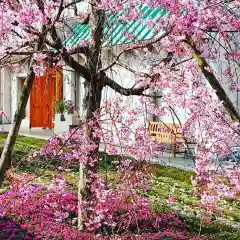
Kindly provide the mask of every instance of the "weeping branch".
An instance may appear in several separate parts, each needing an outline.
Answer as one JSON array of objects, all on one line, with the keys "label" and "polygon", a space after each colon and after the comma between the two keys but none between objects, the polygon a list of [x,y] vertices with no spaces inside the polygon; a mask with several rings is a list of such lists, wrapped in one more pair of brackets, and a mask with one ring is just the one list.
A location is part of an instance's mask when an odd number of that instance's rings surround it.
[{"label": "weeping branch", "polygon": [[207,68],[211,68],[210,67],[206,60],[201,56],[201,52],[197,49],[196,45],[190,40],[189,39],[185,41],[190,47],[191,47],[195,54],[194,58],[197,60],[199,67],[201,70],[203,74],[208,81],[211,86],[215,91],[216,89],[216,94],[220,101],[222,101],[225,108],[228,112],[233,120],[238,121],[240,122],[240,116],[237,110],[225,91],[219,82],[216,77],[213,73],[208,71]]}]

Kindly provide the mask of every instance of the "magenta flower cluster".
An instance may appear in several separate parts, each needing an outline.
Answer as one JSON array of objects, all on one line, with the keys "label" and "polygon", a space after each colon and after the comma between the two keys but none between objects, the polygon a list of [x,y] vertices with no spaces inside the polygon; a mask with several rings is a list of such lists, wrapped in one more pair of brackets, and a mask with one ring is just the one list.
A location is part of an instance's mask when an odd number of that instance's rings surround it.
[{"label": "magenta flower cluster", "polygon": [[66,106],[68,113],[73,114],[76,109],[74,102],[70,100],[67,100],[65,104],[66,104]]}]

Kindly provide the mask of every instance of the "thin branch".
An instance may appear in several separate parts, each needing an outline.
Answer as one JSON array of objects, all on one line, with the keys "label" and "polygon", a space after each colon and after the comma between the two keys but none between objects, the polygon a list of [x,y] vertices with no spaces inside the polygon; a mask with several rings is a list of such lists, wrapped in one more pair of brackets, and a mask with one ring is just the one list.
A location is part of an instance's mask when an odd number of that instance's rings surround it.
[{"label": "thin branch", "polygon": [[91,78],[91,76],[87,68],[80,64],[76,61],[74,59],[68,52],[66,48],[64,47],[60,38],[56,30],[55,26],[52,26],[51,36],[53,40],[56,44],[56,49],[58,50],[62,57],[65,62],[78,73],[86,80],[92,79]]},{"label": "thin branch", "polygon": [[141,94],[141,96],[152,98],[157,99],[158,98],[162,98],[162,96],[153,95],[145,94]]},{"label": "thin branch", "polygon": [[90,49],[86,46],[79,46],[69,51],[69,54],[72,55],[76,54],[83,53],[86,55],[88,54],[89,50]]},{"label": "thin branch", "polygon": [[77,1],[73,1],[69,3],[64,6],[64,9],[66,9],[71,6],[77,3],[83,2],[85,0],[75,0]]},{"label": "thin branch", "polygon": [[21,39],[23,39],[23,37],[13,29],[11,31],[18,37]]},{"label": "thin branch", "polygon": [[7,51],[6,53],[9,55],[31,55],[35,53],[41,53],[46,54],[44,53],[49,54],[53,52],[48,50],[43,50],[41,51],[36,51],[38,52],[34,51],[21,51],[23,52],[19,51],[10,51],[12,52]]},{"label": "thin branch", "polygon": [[37,0],[37,3],[38,7],[43,14],[45,15],[44,10],[44,2],[41,0]]},{"label": "thin branch", "polygon": [[126,64],[122,63],[119,61],[118,62],[117,60],[116,65],[118,65],[133,73],[136,74],[137,72]]},{"label": "thin branch", "polygon": [[[69,3],[64,6],[63,2],[65,1],[63,0],[61,0],[58,13],[55,20],[54,19],[53,24],[56,24],[54,23],[60,20],[60,17],[63,11],[68,8],[72,6],[76,6],[76,4],[85,1],[83,0],[73,1]],[[81,24],[86,24],[88,23],[90,14],[87,14],[82,20],[77,23]]]},{"label": "thin branch", "polygon": [[[209,33],[209,32],[220,33],[220,31],[220,30],[206,29],[200,29],[203,31]],[[226,33],[239,33],[240,31],[240,30],[227,30],[225,31],[221,31],[221,32]]]},{"label": "thin branch", "polygon": [[185,59],[180,62],[174,63],[171,65],[171,68],[173,68],[181,64],[191,60],[194,58],[192,57]]},{"label": "thin branch", "polygon": [[134,47],[130,47],[125,49],[119,53],[111,64],[105,68],[98,70],[101,71],[106,71],[114,66],[118,61],[122,54],[128,51],[130,51],[146,47],[147,45],[156,43],[160,41],[168,35],[171,31],[171,28],[170,30],[166,32],[160,37],[156,39],[151,40],[153,41],[148,41],[142,44],[136,45],[136,43]]},{"label": "thin branch", "polygon": [[64,10],[64,5],[63,7],[64,0],[61,0],[58,11],[56,18],[54,22],[58,21],[60,17],[63,10]]}]

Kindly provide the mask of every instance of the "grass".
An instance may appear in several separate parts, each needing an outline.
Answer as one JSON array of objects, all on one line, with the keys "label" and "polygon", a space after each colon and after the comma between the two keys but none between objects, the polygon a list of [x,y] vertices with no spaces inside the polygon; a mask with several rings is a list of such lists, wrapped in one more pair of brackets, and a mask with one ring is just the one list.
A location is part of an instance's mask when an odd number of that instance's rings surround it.
[{"label": "grass", "polygon": [[[186,171],[175,168],[165,166],[153,165],[153,172],[154,176],[151,185],[151,190],[147,193],[150,199],[153,212],[170,212],[174,211],[179,213],[189,228],[189,231],[198,232],[201,228],[201,235],[204,235],[213,240],[231,240],[240,239],[240,232],[233,227],[222,224],[215,220],[213,220],[210,224],[201,226],[200,216],[201,214],[201,208],[199,205],[200,199],[194,195],[190,180],[194,173],[190,171]],[[28,137],[18,136],[15,145],[13,155],[13,162],[16,163],[30,152],[41,148],[47,141]],[[230,220],[234,223],[240,223],[240,201],[221,201],[218,206],[222,211],[223,213],[222,219],[226,221]],[[102,153],[100,155],[101,158],[100,171],[103,176],[108,176],[108,179],[114,178],[114,166],[110,163],[114,160],[120,160],[120,156],[109,156]],[[45,162],[40,159],[37,159],[34,164],[22,165],[19,169],[20,172],[40,173],[47,166]],[[67,174],[66,179],[68,182],[72,184],[71,190],[76,192],[77,182],[77,168]],[[47,168],[41,177],[37,179],[37,184],[45,184],[50,181],[53,171],[51,168]],[[168,203],[168,197],[170,193],[176,200],[174,203]],[[0,134],[0,141],[6,139],[6,134]],[[4,187],[8,186],[6,182]]]},{"label": "grass", "polygon": [[[14,147],[13,156],[13,160],[16,161],[20,160],[21,159],[27,155],[27,154],[33,150],[36,150],[41,148],[46,142],[46,140],[39,139],[28,137],[22,136],[18,136]],[[0,142],[3,142],[7,137],[7,133],[0,133]]]},{"label": "grass", "polygon": [[190,179],[191,179],[192,176],[194,176],[194,172],[190,171],[184,171],[184,170],[172,167],[158,165],[156,164],[152,166],[154,166],[154,174],[156,177],[161,176],[161,177],[165,177],[169,178],[169,177],[177,181],[180,181],[190,185],[191,183]]},{"label": "grass", "polygon": [[200,233],[202,236],[206,236],[208,239],[213,240],[239,240],[240,238],[240,232],[238,231],[234,228],[230,226],[213,221],[210,224],[201,226],[201,222],[200,218],[184,216],[183,214],[182,219],[185,223],[189,229],[191,231],[196,233],[197,232],[201,229]]},{"label": "grass", "polygon": [[[207,236],[209,239],[216,240],[234,240],[240,239],[240,201],[221,201],[218,205],[218,209],[222,210],[222,216],[213,216],[211,224],[202,225],[201,220],[201,214],[200,199],[194,195],[190,180],[194,173],[189,171],[185,171],[175,168],[163,166],[156,166],[154,168],[154,177],[151,185],[151,189],[148,193],[152,204],[153,211],[158,212],[170,212],[174,211],[179,213],[189,228],[190,231],[196,232],[200,231],[201,235]],[[177,201],[173,203],[168,203],[168,197],[170,193]],[[230,226],[234,224],[236,227]]]}]

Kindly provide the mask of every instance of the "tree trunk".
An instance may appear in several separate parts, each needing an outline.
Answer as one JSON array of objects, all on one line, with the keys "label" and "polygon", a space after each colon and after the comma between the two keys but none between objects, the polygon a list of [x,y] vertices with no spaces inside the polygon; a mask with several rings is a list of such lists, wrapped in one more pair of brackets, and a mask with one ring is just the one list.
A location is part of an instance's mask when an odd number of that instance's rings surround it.
[{"label": "tree trunk", "polygon": [[98,123],[95,118],[93,113],[99,110],[101,102],[101,93],[104,85],[100,83],[104,82],[99,78],[91,80],[90,85],[87,81],[85,84],[85,89],[86,93],[85,98],[85,106],[86,114],[85,116],[86,120],[90,120],[94,122],[94,127],[87,127],[87,134],[90,141],[93,141],[96,147],[93,151],[89,153],[89,158],[88,163],[84,166],[80,163],[79,171],[78,200],[78,229],[83,231],[83,222],[88,220],[91,214],[91,210],[87,210],[84,214],[81,210],[81,206],[84,200],[88,200],[90,203],[94,196],[91,188],[93,184],[96,180],[96,175],[98,170],[99,162],[99,149],[100,139],[97,137],[93,137],[94,129],[92,128],[98,128],[100,127]]},{"label": "tree trunk", "polygon": [[96,144],[96,148],[91,152],[89,154],[89,159],[88,163],[83,167],[81,164],[79,168],[78,205],[79,208],[78,213],[78,229],[81,230],[84,228],[83,223],[89,219],[91,215],[91,210],[87,209],[86,212],[81,211],[81,205],[84,199],[91,203],[94,196],[91,188],[96,179],[96,175],[98,170],[99,162],[99,147],[100,139],[93,136],[94,131],[94,127],[97,128],[100,127],[94,116],[94,112],[98,111],[100,107],[101,101],[101,95],[104,84],[104,76],[99,76],[98,71],[101,67],[101,50],[103,34],[104,20],[104,12],[97,9],[96,0],[91,0],[89,6],[90,15],[89,20],[90,30],[89,51],[87,55],[86,66],[88,70],[90,75],[90,79],[86,79],[84,84],[85,92],[83,107],[85,111],[85,117],[84,121],[90,120],[94,122],[94,126],[93,127],[88,127],[87,135],[88,135],[90,141],[92,141]]},{"label": "tree trunk", "polygon": [[[10,130],[1,156],[0,163],[0,188],[3,182],[6,169],[11,166],[11,158],[14,145],[21,125],[25,110],[29,97],[32,86],[35,78],[35,74],[33,68],[33,66],[35,62],[34,58],[31,57],[29,65],[29,68],[27,77],[25,80],[23,88],[21,94],[19,103],[15,113],[13,122]],[[36,41],[34,49],[36,53],[43,48],[43,41],[45,38],[47,33],[46,28],[44,25],[41,32],[44,34]]]},{"label": "tree trunk", "polygon": [[24,84],[20,98],[19,104],[15,113],[13,122],[10,130],[1,156],[0,163],[0,186],[1,186],[4,179],[4,174],[8,167],[10,167],[11,163],[11,158],[13,149],[20,127],[24,114],[25,110],[28,100],[32,86],[34,81],[35,75],[33,71],[32,66],[33,60],[31,60],[28,76],[27,77]]},{"label": "tree trunk", "polygon": [[78,229],[79,231],[83,230],[83,219],[84,221],[83,217],[82,208],[83,200],[82,193],[85,187],[85,180],[84,171],[84,167],[82,163],[80,163],[79,167],[79,171],[78,188]]}]

